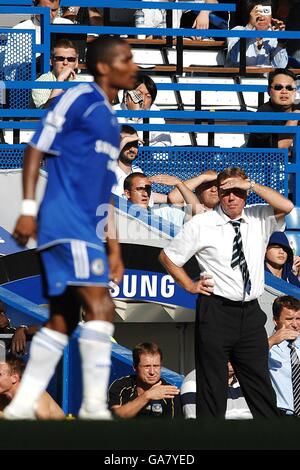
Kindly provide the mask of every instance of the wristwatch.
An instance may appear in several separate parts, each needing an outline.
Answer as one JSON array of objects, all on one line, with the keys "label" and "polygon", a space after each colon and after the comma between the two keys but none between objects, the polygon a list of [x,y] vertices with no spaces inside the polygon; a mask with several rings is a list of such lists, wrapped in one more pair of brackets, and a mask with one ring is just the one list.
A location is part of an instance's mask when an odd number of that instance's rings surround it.
[{"label": "wristwatch", "polygon": [[79,10],[79,7],[78,7],[71,6],[67,8],[68,13],[70,13],[74,15],[78,15],[77,14]]},{"label": "wristwatch", "polygon": [[27,334],[28,332],[28,326],[26,325],[19,325],[18,329],[19,328],[23,328],[25,330],[24,333]]},{"label": "wristwatch", "polygon": [[251,191],[249,192],[253,191],[253,189],[256,183],[255,180],[251,179],[249,181],[249,187],[248,191]]}]

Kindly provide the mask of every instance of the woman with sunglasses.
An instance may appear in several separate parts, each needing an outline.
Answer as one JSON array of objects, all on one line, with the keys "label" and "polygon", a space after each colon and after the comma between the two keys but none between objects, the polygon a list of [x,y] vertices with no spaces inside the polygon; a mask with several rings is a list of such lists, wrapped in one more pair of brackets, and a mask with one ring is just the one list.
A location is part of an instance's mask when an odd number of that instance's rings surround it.
[{"label": "woman with sunglasses", "polygon": [[[50,57],[51,71],[48,72],[40,76],[37,80],[42,82],[44,81],[63,82],[77,79],[76,70],[78,66],[78,50],[76,45],[68,39],[60,39],[57,43],[51,50]],[[35,108],[47,108],[55,97],[61,94],[65,90],[61,89],[42,89],[32,89],[32,98]]]},{"label": "woman with sunglasses", "polygon": [[[268,92],[270,97],[269,101],[260,106],[257,111],[260,112],[287,112],[291,113],[291,119],[287,121],[270,120],[262,121],[255,121],[251,124],[258,125],[275,125],[298,126],[298,120],[294,119],[300,111],[300,105],[295,103],[296,95],[297,91],[296,76],[291,70],[279,68],[269,74],[268,81]],[[269,133],[267,134],[261,133],[250,134],[248,141],[247,147],[254,148],[291,148],[293,145],[293,134],[281,134]]]}]

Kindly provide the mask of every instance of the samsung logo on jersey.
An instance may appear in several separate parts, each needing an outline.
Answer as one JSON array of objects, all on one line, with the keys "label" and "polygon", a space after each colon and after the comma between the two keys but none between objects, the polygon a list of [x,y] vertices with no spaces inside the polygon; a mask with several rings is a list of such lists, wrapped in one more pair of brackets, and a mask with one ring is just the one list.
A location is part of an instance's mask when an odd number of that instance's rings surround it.
[{"label": "samsung logo on jersey", "polygon": [[102,153],[107,155],[111,158],[115,160],[118,158],[119,154],[119,149],[113,146],[109,143],[101,140],[97,140],[95,144],[95,151],[98,153]]}]

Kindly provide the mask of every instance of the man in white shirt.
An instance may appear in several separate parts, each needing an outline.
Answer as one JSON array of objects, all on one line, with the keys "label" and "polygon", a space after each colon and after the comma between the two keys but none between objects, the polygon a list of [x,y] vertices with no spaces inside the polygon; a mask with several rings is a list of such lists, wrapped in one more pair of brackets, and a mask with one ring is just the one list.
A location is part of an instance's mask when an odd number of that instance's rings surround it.
[{"label": "man in white shirt", "polygon": [[[134,162],[138,156],[138,149],[139,145],[144,143],[141,139],[136,131],[132,126],[125,124],[121,125],[121,132],[120,153],[118,159],[116,170],[115,170],[117,182],[112,189],[112,193],[120,197],[125,198],[124,185],[125,178],[132,173],[137,173],[135,172],[143,173],[143,170],[138,166],[134,164]],[[155,203],[167,203],[167,196],[163,194],[153,192],[150,197],[149,206],[151,207]]]},{"label": "man in white shirt", "polygon": [[[139,171],[127,176],[124,182],[124,192],[126,199],[133,204],[143,208],[146,210],[150,208],[150,214],[160,217],[178,226],[183,224],[185,217],[185,212],[182,208],[170,205],[157,205],[153,207],[149,207],[152,190],[151,185],[151,180],[145,175]],[[184,195],[187,193],[186,200],[188,204],[191,203],[188,197],[195,198],[194,194],[181,182],[179,186]]]},{"label": "man in white shirt", "polygon": [[142,174],[142,169],[138,166],[134,164],[134,160],[138,157],[138,149],[139,143],[144,143],[139,137],[137,133],[133,127],[125,124],[123,124],[121,128],[120,155],[119,155],[116,170],[115,169],[117,182],[112,189],[112,193],[120,197],[124,197],[124,181],[127,176],[132,173],[137,172],[141,172]]},{"label": "man in white shirt", "polygon": [[[60,4],[60,0],[33,0],[33,6],[40,7],[46,7],[50,8],[50,22],[57,24],[73,24],[71,20],[57,16]],[[37,44],[41,44],[41,36],[40,17],[37,15],[33,15],[31,19],[21,22],[12,27],[15,29],[35,29],[36,35],[35,39]]]},{"label": "man in white shirt", "polygon": [[[217,181],[220,203],[215,210],[194,216],[164,250],[160,253],[160,261],[177,282],[189,292],[204,295],[198,297],[195,331],[195,361],[197,381],[197,417],[215,417],[224,418],[226,409],[227,389],[227,362],[230,360],[243,390],[248,405],[254,417],[278,417],[274,392],[272,388],[268,372],[268,346],[266,333],[264,327],[266,316],[260,308],[257,299],[264,291],[264,271],[263,267],[266,244],[269,236],[273,231],[283,228],[285,215],[293,209],[293,203],[274,190],[248,179],[243,170],[236,168],[227,168],[218,175]],[[213,295],[203,289],[201,281],[194,282],[188,275],[182,266],[195,254],[201,272],[205,271],[213,276],[214,284]],[[244,208],[249,189],[253,191],[268,204]]]}]

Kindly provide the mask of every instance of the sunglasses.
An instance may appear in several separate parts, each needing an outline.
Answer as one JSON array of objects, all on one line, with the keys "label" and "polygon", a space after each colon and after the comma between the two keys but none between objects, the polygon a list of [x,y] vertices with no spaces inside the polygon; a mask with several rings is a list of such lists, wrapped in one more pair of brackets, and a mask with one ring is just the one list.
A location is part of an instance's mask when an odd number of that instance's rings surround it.
[{"label": "sunglasses", "polygon": [[53,56],[52,59],[56,62],[64,62],[66,60],[69,62],[74,63],[77,59],[77,57],[71,57],[57,56]]},{"label": "sunglasses", "polygon": [[295,91],[296,89],[296,87],[294,87],[291,85],[286,85],[286,86],[279,84],[275,85],[270,87],[272,88],[276,91],[280,91],[280,90],[284,89],[288,91]]},{"label": "sunglasses", "polygon": [[151,192],[152,190],[151,185],[146,185],[144,186],[140,186],[133,189],[132,190],[132,191],[136,191],[142,194],[145,191],[150,198]]}]

